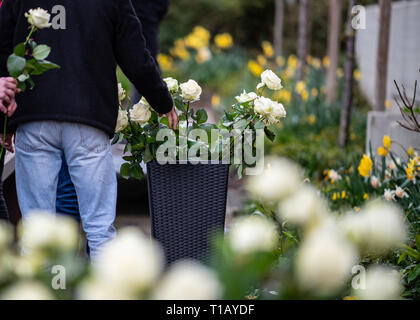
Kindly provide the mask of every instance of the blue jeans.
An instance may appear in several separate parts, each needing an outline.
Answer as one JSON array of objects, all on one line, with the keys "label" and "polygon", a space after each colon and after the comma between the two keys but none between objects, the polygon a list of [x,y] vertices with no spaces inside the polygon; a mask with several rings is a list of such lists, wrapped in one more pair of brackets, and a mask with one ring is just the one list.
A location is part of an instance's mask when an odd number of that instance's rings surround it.
[{"label": "blue jeans", "polygon": [[78,202],[77,195],[75,188],[71,180],[67,163],[65,158],[63,155],[62,160],[62,165],[59,174],[57,190],[56,206],[56,210],[57,214],[68,216],[80,222],[80,214]]},{"label": "blue jeans", "polygon": [[23,124],[17,128],[16,141],[16,157],[15,161],[16,181],[19,204],[24,218],[33,210],[46,210],[52,212],[56,212],[56,197],[59,173],[62,165],[62,156],[64,155],[78,198],[82,225],[86,235],[91,253],[91,257],[94,261],[99,250],[106,242],[114,238],[116,232],[113,224],[115,219],[117,191],[117,181],[112,156],[110,142],[106,133],[101,130],[83,124],[52,121],[40,121]]}]

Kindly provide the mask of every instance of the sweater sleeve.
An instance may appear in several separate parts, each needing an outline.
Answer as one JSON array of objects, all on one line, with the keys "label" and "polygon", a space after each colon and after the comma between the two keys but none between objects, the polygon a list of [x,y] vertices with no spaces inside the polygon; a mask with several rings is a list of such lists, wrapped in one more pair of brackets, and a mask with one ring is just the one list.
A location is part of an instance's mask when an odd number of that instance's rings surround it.
[{"label": "sweater sleeve", "polygon": [[[9,76],[7,68],[7,60],[9,56],[13,51],[13,37],[15,29],[15,12],[14,7],[18,2],[14,0],[4,0],[0,6],[0,77],[7,77]],[[4,119],[5,115],[0,112],[0,133],[3,133],[4,127]]]},{"label": "sweater sleeve", "polygon": [[130,0],[117,0],[119,13],[116,31],[117,35],[116,45],[115,49],[117,62],[124,73],[134,85],[140,94],[143,95],[155,111],[159,113],[167,113],[171,111],[173,107],[173,103],[172,98],[165,83],[161,77],[158,66],[146,46],[145,39],[142,32],[142,26],[134,11]]}]

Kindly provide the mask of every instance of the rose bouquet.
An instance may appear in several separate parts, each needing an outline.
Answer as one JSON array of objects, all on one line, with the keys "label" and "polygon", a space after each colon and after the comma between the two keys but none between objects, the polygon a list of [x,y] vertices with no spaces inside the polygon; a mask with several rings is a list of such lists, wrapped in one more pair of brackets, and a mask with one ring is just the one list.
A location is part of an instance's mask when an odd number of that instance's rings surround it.
[{"label": "rose bouquet", "polygon": [[263,155],[264,135],[273,142],[275,135],[268,127],[277,123],[287,115],[283,105],[263,96],[265,89],[280,90],[282,87],[280,78],[268,69],[262,75],[262,81],[257,87],[257,92],[243,93],[236,97],[236,101],[231,110],[227,111],[217,124],[206,123],[208,119],[208,115],[204,109],[194,110],[191,105],[200,99],[202,89],[197,82],[193,80],[180,84],[176,79],[170,78],[165,79],[173,98],[180,121],[179,128],[175,131],[170,128],[167,117],[161,117],[153,110],[144,98],[128,110],[124,109],[121,102],[126,98],[125,90],[119,84],[119,91],[120,105],[115,137],[113,143],[125,142],[124,158],[127,162],[122,165],[120,172],[123,177],[127,178],[132,177],[141,179],[143,175],[141,164],[142,160],[146,163],[156,159],[159,163],[173,163],[180,161],[209,163],[210,159],[215,163],[231,163],[241,177],[246,169],[256,167],[258,161]]},{"label": "rose bouquet", "polygon": [[[51,27],[50,18],[50,14],[45,10],[41,8],[31,9],[25,15],[27,18],[30,25],[30,30],[25,42],[19,43],[14,49],[13,53],[8,57],[7,64],[7,68],[10,76],[14,78],[18,81],[18,87],[21,91],[25,91],[27,88],[34,89],[35,83],[32,77],[34,76],[38,76],[52,69],[60,68],[58,65],[46,60],[51,52],[51,48],[44,44],[38,44],[31,38],[34,33],[39,30]],[[4,131],[3,140],[6,136],[6,130],[8,117],[5,114],[4,125]],[[0,154],[0,158],[3,155],[5,140],[3,144]]]}]

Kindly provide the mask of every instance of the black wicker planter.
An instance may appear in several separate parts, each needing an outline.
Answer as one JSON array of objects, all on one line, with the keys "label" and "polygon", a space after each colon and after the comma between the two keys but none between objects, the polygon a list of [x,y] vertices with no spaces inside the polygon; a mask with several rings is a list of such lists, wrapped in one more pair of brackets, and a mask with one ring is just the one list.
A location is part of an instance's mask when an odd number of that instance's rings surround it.
[{"label": "black wicker planter", "polygon": [[152,222],[152,236],[160,242],[164,249],[167,263],[170,264],[177,260],[190,258],[208,262],[210,256],[209,247],[209,238],[216,231],[224,232],[226,208],[229,165],[221,164],[173,164],[161,165],[154,161],[147,164],[150,214]]}]

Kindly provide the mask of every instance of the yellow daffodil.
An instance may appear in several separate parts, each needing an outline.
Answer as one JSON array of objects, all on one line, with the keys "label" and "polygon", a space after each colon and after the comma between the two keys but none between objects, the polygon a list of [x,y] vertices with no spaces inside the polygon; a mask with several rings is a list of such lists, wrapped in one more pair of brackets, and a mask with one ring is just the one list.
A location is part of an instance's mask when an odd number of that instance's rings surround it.
[{"label": "yellow daffodil", "polygon": [[284,57],[280,56],[276,58],[276,62],[278,66],[283,67],[285,65],[285,61]]},{"label": "yellow daffodil", "polygon": [[385,107],[388,111],[392,106],[392,101],[388,100],[386,100],[385,103]]},{"label": "yellow daffodil", "polygon": [[378,154],[381,156],[386,157],[391,149],[391,140],[389,136],[385,135],[383,138],[383,146],[379,147],[378,150]]},{"label": "yellow daffodil", "polygon": [[318,89],[314,88],[311,90],[311,94],[313,97],[317,97],[318,95]]},{"label": "yellow daffodil", "polygon": [[233,39],[231,35],[228,33],[223,33],[215,36],[214,41],[216,46],[221,49],[227,49],[233,46]]},{"label": "yellow daffodil", "polygon": [[296,92],[300,94],[302,94],[303,91],[306,90],[306,85],[304,81],[299,81],[298,83],[297,81],[296,88]]},{"label": "yellow daffodil", "polygon": [[368,156],[365,154],[361,160],[358,169],[359,174],[363,177],[369,177],[371,173],[373,165],[373,163],[369,156]]},{"label": "yellow daffodil", "polygon": [[220,96],[216,94],[215,93],[212,97],[211,102],[212,106],[215,107],[220,106],[221,100]]},{"label": "yellow daffodil", "polygon": [[294,68],[296,68],[298,63],[298,60],[296,56],[294,55],[290,55],[288,58],[287,62],[289,67]]},{"label": "yellow daffodil", "polygon": [[165,54],[159,54],[157,58],[160,68],[164,71],[169,71],[173,70],[173,59],[169,56]]},{"label": "yellow daffodil", "polygon": [[412,158],[414,155],[414,150],[412,146],[410,146],[407,152],[409,157]]},{"label": "yellow daffodil", "polygon": [[266,41],[265,41],[263,42],[262,43],[262,47],[264,54],[267,58],[272,58],[274,55],[274,51],[273,47],[270,42]]},{"label": "yellow daffodil", "polygon": [[257,77],[260,77],[262,73],[264,70],[259,63],[254,60],[250,60],[248,63],[248,67],[252,74]]},{"label": "yellow daffodil", "polygon": [[262,55],[258,55],[257,57],[257,61],[262,67],[266,66],[267,62],[267,59]]},{"label": "yellow daffodil", "polygon": [[317,120],[317,117],[313,114],[312,114],[308,117],[308,121],[310,125],[315,125]]},{"label": "yellow daffodil", "polygon": [[361,73],[357,68],[355,71],[354,69],[354,73],[353,75],[355,80],[358,81],[361,79]]},{"label": "yellow daffodil", "polygon": [[364,200],[368,200],[369,199],[369,195],[366,193],[364,193],[363,198]]},{"label": "yellow daffodil", "polygon": [[325,69],[329,68],[330,64],[330,60],[328,56],[325,56],[323,59],[323,64],[324,68],[327,68]]}]

